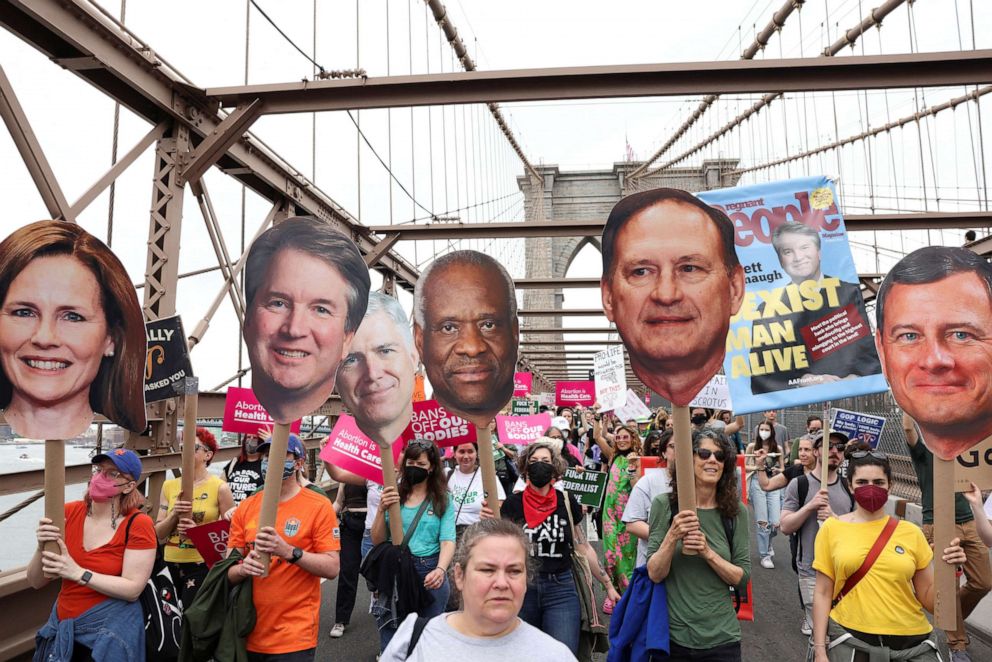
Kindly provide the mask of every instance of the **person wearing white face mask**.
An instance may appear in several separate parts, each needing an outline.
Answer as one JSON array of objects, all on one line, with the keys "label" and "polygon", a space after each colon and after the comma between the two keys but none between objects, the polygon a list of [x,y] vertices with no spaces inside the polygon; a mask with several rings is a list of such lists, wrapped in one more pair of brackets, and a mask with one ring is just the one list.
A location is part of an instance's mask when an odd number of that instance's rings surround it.
[{"label": "person wearing white face mask", "polygon": [[[757,437],[746,449],[746,456],[751,460],[745,463],[750,499],[753,509],[759,549],[760,565],[765,569],[774,569],[772,540],[777,533],[780,522],[782,495],[780,490],[766,492],[761,489],[757,476],[758,471],[769,471],[771,476],[784,471],[784,455],[777,442],[775,424],[767,419],[758,424]],[[753,456],[756,450],[766,450],[768,455],[766,463],[763,467],[755,464]]]}]

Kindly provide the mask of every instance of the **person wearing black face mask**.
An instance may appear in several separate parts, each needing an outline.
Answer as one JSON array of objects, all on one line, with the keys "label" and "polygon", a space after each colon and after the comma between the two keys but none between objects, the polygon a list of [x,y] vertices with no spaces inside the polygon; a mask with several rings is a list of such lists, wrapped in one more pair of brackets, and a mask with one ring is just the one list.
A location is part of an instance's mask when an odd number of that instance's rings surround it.
[{"label": "person wearing black face mask", "polygon": [[[429,618],[439,615],[444,611],[450,592],[447,574],[454,554],[456,537],[455,520],[456,512],[446,485],[446,478],[440,463],[440,452],[432,441],[415,439],[405,449],[398,467],[398,488],[387,487],[383,489],[379,507],[371,528],[372,543],[377,544],[389,539],[389,507],[396,503],[401,505],[403,531],[418,574],[433,598],[433,602],[427,607],[417,612],[420,616]],[[379,629],[381,651],[385,650],[400,624],[390,616],[389,605],[377,603],[372,607]]]},{"label": "person wearing black face mask", "polygon": [[573,496],[555,488],[555,482],[565,473],[566,465],[559,452],[549,443],[538,441],[524,447],[518,459],[519,472],[526,481],[525,490],[509,495],[501,508],[501,518],[521,525],[530,542],[530,554],[538,563],[538,577],[528,588],[519,617],[529,624],[540,629],[565,645],[575,654],[578,650],[581,607],[572,572],[571,554],[574,550],[584,555],[589,561],[593,575],[600,581],[611,599],[619,600],[619,596],[601,567],[595,552],[585,539],[582,508]]},{"label": "person wearing black face mask", "polygon": [[696,430],[701,429],[709,419],[709,416],[705,408],[693,408],[690,413],[691,413],[690,421]]}]

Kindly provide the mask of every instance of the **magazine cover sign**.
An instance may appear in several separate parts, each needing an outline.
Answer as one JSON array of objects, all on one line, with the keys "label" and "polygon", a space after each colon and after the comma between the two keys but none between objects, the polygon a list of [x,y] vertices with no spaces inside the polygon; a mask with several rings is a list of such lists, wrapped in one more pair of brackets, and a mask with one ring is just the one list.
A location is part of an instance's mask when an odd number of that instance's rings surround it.
[{"label": "magazine cover sign", "polygon": [[357,247],[347,236],[312,217],[292,217],[267,230],[251,246],[245,268],[245,308],[244,335],[252,371],[252,389],[261,404],[278,424],[287,424],[317,410],[331,394],[338,365],[347,354],[367,306],[370,284],[368,270]]},{"label": "magazine cover sign", "polygon": [[875,338],[885,377],[899,406],[918,423],[924,444],[939,458],[949,460],[961,455],[992,436],[992,268],[985,259],[965,247],[924,247],[907,255],[892,267],[880,286],[876,300],[877,333]]},{"label": "magazine cover sign", "polygon": [[843,220],[833,182],[820,176],[700,193],[702,199],[726,213],[734,225],[736,251],[743,270],[746,290],[739,310],[732,318],[726,342],[725,372],[730,380],[731,396],[736,412],[744,413],[797,406],[886,390]]},{"label": "magazine cover sign", "polygon": [[17,229],[0,243],[0,408],[7,423],[20,436],[39,439],[68,439],[80,436],[90,427],[94,412],[102,414],[112,422],[140,434],[145,428],[144,380],[146,356],[145,324],[134,286],[122,263],[104,243],[75,224],[55,220],[35,222]]}]

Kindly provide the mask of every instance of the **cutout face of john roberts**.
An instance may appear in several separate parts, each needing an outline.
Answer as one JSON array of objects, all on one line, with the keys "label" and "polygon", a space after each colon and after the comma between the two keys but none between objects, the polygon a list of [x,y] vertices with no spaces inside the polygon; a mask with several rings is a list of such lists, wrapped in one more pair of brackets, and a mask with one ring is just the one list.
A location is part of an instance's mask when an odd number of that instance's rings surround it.
[{"label": "cutout face of john roberts", "polygon": [[246,313],[244,335],[252,368],[252,388],[259,401],[277,423],[289,423],[318,409],[332,393],[336,371],[341,360],[348,352],[356,330],[366,311],[370,286],[368,270],[357,247],[350,239],[330,226],[310,217],[293,217],[264,232],[251,247],[245,270]]},{"label": "cutout face of john roberts", "polygon": [[445,408],[479,426],[486,426],[511,398],[518,351],[519,330],[513,281],[502,265],[488,255],[474,251],[458,251],[442,255],[425,269],[416,285],[414,299],[414,339],[436,399]]},{"label": "cutout face of john roberts", "polygon": [[600,290],[606,318],[615,323],[629,355],[634,372],[647,386],[676,405],[686,406],[719,369],[723,362],[730,318],[739,310],[744,295],[744,275],[734,250],[733,225],[726,215],[683,190],[662,188],[635,194],[621,200],[611,212],[602,237],[603,273]]}]

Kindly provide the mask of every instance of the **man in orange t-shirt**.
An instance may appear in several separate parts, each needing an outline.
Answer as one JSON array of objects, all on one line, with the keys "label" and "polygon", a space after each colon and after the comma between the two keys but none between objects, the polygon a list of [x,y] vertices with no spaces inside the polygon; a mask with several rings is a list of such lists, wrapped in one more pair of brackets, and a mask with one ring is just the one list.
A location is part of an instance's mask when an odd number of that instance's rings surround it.
[{"label": "man in orange t-shirt", "polygon": [[[298,437],[291,435],[283,468],[283,476],[275,527],[257,528],[263,492],[258,492],[241,503],[232,517],[228,546],[246,555],[244,561],[231,567],[228,573],[229,582],[236,584],[250,577],[253,581],[253,599],[256,612],[256,626],[246,641],[250,662],[309,662],[313,660],[317,643],[320,605],[320,578],[334,579],[338,574],[340,541],[337,519],[330,501],[312,490],[302,488],[297,478],[303,468],[305,449]],[[268,577],[262,577],[263,569],[259,559],[260,551],[272,554]],[[267,471],[269,442],[258,448],[263,455],[263,474]]]}]

